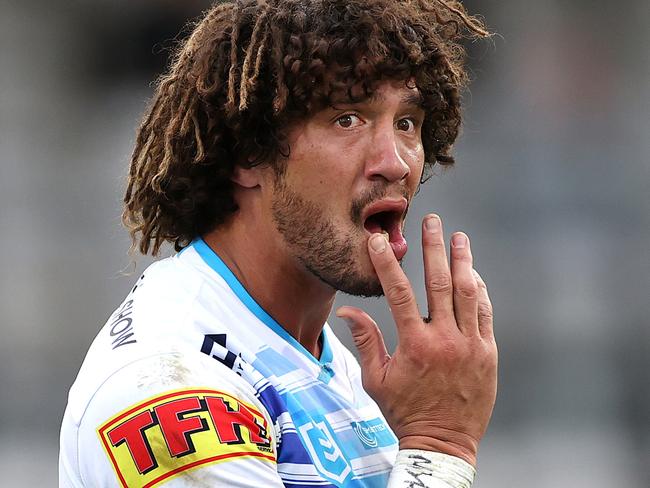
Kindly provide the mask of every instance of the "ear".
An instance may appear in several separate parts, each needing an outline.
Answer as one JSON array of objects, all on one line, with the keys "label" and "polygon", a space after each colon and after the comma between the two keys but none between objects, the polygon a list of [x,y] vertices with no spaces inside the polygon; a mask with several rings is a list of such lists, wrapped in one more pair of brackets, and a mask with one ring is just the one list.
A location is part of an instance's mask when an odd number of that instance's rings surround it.
[{"label": "ear", "polygon": [[253,188],[259,186],[261,182],[261,174],[259,166],[254,166],[250,168],[245,168],[237,164],[234,169],[233,173],[231,177],[231,181],[244,188]]}]

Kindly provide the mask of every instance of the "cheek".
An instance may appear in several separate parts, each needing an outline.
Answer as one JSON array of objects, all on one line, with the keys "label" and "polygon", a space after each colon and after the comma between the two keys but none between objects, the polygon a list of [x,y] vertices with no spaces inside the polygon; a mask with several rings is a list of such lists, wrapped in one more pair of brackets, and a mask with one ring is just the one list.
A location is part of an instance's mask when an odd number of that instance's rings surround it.
[{"label": "cheek", "polygon": [[424,149],[423,145],[420,141],[419,143],[413,145],[407,146],[407,154],[410,159],[415,163],[413,164],[418,164],[422,165],[424,160]]},{"label": "cheek", "polygon": [[336,196],[349,195],[350,188],[355,178],[355,166],[353,162],[355,159],[352,153],[337,147],[325,147],[313,152],[311,158],[303,160],[304,164],[302,172],[300,176],[304,188],[312,192],[314,196],[326,198],[333,198]]},{"label": "cheek", "polygon": [[404,151],[404,159],[411,169],[411,174],[408,181],[416,180],[414,181],[419,182],[424,166],[424,160],[425,158],[423,145],[421,143],[414,146],[406,147]]},{"label": "cheek", "polygon": [[301,167],[302,171],[294,173],[287,182],[290,188],[306,200],[317,206],[323,215],[329,218],[335,218],[342,211],[348,208],[352,191],[350,180],[350,175],[343,174],[341,168],[332,167],[327,161],[320,160],[318,165],[312,166],[311,162]]}]

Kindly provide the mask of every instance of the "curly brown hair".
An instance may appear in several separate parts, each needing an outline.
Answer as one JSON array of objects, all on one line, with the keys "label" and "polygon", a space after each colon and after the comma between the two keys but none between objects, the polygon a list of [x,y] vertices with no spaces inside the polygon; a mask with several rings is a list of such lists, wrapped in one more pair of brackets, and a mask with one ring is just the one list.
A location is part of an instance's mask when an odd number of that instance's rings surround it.
[{"label": "curly brown hair", "polygon": [[231,178],[236,165],[247,167],[262,163],[277,165],[290,151],[284,134],[290,125],[323,108],[344,102],[358,102],[370,97],[382,79],[411,80],[421,92],[425,114],[422,136],[427,166],[454,164],[450,151],[460,129],[460,94],[468,79],[463,67],[464,51],[458,42],[463,38],[475,39],[489,35],[481,20],[468,15],[458,0],[240,0],[216,3],[194,27],[192,34],[176,51],[168,73],[160,78],[150,107],[139,129],[128,176],[123,220],[136,247],[140,233],[139,252],[157,254],[163,241],[171,241],[177,251],[188,245],[192,239],[221,225],[236,209]]}]

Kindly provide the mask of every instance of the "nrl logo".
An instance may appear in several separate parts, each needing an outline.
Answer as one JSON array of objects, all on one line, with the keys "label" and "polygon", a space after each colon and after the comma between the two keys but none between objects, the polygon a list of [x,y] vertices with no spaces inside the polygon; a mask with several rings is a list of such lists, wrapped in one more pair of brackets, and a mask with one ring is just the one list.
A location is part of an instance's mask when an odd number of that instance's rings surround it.
[{"label": "nrl logo", "polygon": [[327,479],[335,481],[339,486],[344,483],[347,477],[351,474],[352,470],[343,453],[335,441],[330,428],[324,420],[309,422],[297,428],[312,459],[317,470]]}]

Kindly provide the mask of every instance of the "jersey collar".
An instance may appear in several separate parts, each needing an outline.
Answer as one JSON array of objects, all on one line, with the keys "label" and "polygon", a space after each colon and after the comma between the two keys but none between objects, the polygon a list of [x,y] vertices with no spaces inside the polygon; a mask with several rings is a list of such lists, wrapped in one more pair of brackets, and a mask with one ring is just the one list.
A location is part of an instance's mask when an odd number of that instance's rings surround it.
[{"label": "jersey collar", "polygon": [[220,275],[243,304],[262,322],[311,361],[326,371],[331,371],[330,365],[332,361],[333,357],[329,339],[324,328],[321,334],[322,344],[321,359],[317,359],[301,344],[292,336],[269,314],[257,303],[233,273],[213,249],[209,247],[202,238],[197,238],[187,247],[192,247],[210,268]]}]

